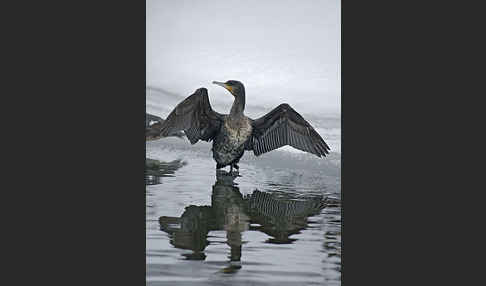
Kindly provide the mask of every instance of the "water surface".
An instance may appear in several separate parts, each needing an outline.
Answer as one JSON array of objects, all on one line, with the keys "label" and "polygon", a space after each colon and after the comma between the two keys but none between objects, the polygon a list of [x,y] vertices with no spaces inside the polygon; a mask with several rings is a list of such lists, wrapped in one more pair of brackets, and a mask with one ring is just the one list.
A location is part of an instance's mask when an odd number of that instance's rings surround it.
[{"label": "water surface", "polygon": [[210,150],[210,144],[203,142],[191,146],[185,139],[167,138],[162,140],[146,142],[147,157],[165,162],[159,171],[146,171],[146,275],[147,285],[340,285],[341,271],[340,153],[333,152],[323,160],[312,155],[278,150],[256,157],[247,151],[240,163],[240,176],[235,178],[216,173]]}]

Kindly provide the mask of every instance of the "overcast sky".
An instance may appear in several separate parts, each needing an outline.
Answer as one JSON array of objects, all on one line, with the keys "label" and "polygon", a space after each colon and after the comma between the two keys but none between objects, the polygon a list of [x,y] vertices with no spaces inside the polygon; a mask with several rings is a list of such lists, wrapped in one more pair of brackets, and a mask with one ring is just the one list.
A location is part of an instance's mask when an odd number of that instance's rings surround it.
[{"label": "overcast sky", "polygon": [[190,95],[196,88],[204,86],[208,88],[211,101],[231,102],[232,98],[226,95],[222,88],[211,84],[213,80],[224,81],[232,79],[241,81],[245,85],[247,104],[259,105],[271,108],[283,102],[287,102],[300,112],[310,112],[340,113],[340,32],[340,0],[296,0],[292,1],[276,0],[257,1],[227,0],[202,1],[192,0],[147,0],[147,25],[146,30],[147,48],[146,78],[148,86],[159,87],[183,95]]}]

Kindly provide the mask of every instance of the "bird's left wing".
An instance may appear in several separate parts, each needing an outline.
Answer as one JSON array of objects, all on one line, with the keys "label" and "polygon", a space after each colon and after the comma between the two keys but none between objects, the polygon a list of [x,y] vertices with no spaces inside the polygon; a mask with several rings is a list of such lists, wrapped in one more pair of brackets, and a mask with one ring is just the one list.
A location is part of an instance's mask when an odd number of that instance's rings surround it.
[{"label": "bird's left wing", "polygon": [[191,95],[178,104],[162,124],[160,134],[163,138],[174,132],[183,130],[190,142],[194,144],[199,140],[209,141],[214,139],[224,119],[223,115],[212,110],[206,88],[199,88]]},{"label": "bird's left wing", "polygon": [[288,104],[281,104],[265,115],[251,122],[253,128],[251,137],[248,142],[246,148],[248,150],[253,150],[254,154],[258,156],[264,153],[274,150],[283,146],[288,145],[300,150],[311,153],[319,157],[323,157],[329,154],[330,148],[322,138],[308,122]]}]

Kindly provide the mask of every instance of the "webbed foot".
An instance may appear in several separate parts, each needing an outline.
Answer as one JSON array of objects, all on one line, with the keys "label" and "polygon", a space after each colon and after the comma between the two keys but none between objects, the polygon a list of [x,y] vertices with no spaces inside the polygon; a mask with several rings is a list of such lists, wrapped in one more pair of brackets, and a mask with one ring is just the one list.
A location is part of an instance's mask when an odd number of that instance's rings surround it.
[{"label": "webbed foot", "polygon": [[[241,176],[239,174],[239,166],[236,164],[232,164],[230,170],[230,174],[233,176],[237,177]],[[233,168],[235,168],[234,172],[233,169]]]}]

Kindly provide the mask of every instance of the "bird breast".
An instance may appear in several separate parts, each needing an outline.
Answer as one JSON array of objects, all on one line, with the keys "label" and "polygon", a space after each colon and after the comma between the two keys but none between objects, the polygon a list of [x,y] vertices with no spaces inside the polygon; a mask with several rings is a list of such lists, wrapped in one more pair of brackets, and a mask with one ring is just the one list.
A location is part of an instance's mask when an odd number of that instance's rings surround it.
[{"label": "bird breast", "polygon": [[230,142],[234,145],[238,146],[244,144],[252,132],[252,127],[250,122],[248,118],[245,117],[237,120],[233,120],[229,119],[225,120],[224,128],[226,129],[228,138]]}]

